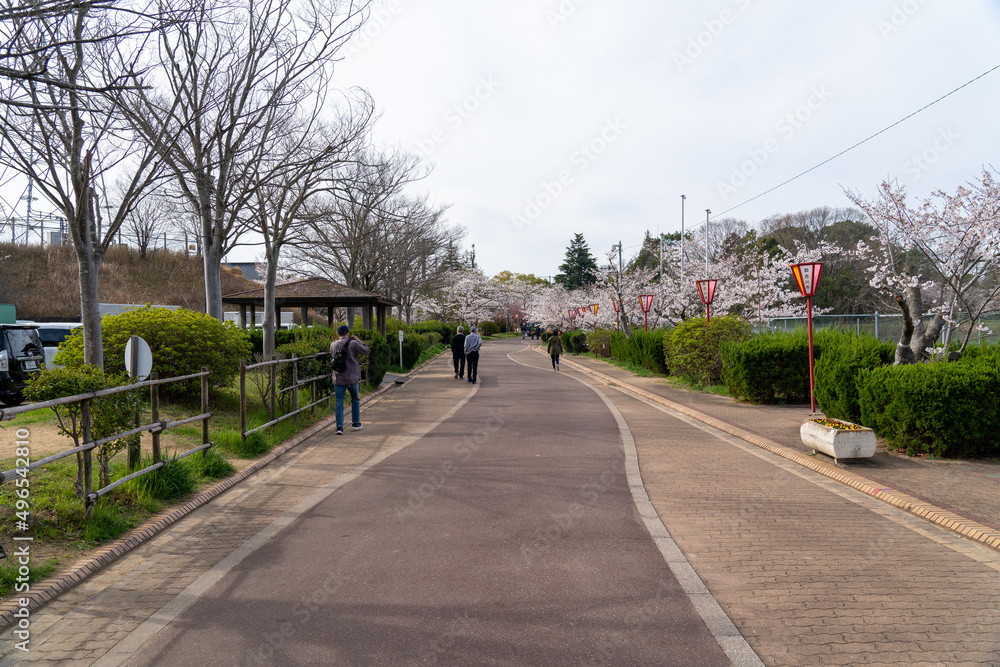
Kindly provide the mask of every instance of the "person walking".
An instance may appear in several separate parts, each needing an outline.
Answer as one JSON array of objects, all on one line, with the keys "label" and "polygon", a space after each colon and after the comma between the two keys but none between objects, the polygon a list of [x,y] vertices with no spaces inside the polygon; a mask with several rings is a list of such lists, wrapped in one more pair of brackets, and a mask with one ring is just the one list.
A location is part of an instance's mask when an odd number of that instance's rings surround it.
[{"label": "person walking", "polygon": [[527,333],[528,329],[528,327],[526,323],[522,323],[521,327],[522,339],[522,340],[526,340]]},{"label": "person walking", "polygon": [[563,351],[562,343],[560,333],[557,329],[548,339],[547,350],[551,358],[552,366],[554,371],[559,371],[559,358]]},{"label": "person walking", "polygon": [[477,327],[472,324],[469,335],[465,337],[464,350],[468,365],[468,381],[475,384],[477,380],[478,370],[478,364],[482,342],[481,336],[477,333]]},{"label": "person walking", "polygon": [[341,325],[338,329],[339,339],[331,344],[331,350],[334,380],[335,398],[336,435],[342,435],[344,427],[344,404],[345,394],[349,392],[352,399],[352,430],[359,430],[363,427],[360,418],[360,400],[359,391],[360,367],[358,356],[371,354],[369,347],[355,336],[351,335],[348,325]]},{"label": "person walking", "polygon": [[455,379],[460,379],[464,377],[466,358],[464,345],[466,337],[464,333],[464,328],[460,325],[451,340],[451,348],[453,355],[453,359],[455,374]]}]

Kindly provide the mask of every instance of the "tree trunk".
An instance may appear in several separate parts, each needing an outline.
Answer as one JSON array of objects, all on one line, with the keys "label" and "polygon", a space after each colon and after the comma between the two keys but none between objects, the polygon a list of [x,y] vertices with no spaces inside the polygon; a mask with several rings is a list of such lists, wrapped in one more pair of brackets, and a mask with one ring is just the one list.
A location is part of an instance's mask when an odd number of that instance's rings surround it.
[{"label": "tree trunk", "polygon": [[265,272],[264,293],[263,351],[264,358],[268,360],[275,358],[275,313],[276,261],[269,255]]}]

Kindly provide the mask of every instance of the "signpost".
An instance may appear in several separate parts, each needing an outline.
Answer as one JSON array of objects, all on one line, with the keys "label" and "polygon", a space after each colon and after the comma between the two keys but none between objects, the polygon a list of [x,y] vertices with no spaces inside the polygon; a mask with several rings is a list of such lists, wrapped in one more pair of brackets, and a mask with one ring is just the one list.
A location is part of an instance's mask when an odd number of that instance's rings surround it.
[{"label": "signpost", "polygon": [[789,265],[801,293],[807,300],[808,357],[810,389],[811,414],[815,415],[814,376],[813,332],[811,306],[811,297],[816,293],[823,263],[817,262],[813,263],[802,263]]},{"label": "signpost", "polygon": [[400,365],[400,368],[405,370],[403,363],[403,354],[402,347],[404,339],[404,333],[401,328],[398,332]]}]

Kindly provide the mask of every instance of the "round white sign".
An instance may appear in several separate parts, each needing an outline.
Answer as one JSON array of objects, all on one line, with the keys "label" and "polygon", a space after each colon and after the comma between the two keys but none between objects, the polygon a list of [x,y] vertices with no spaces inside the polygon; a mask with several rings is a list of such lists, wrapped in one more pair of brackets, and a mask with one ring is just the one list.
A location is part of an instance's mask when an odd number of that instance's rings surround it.
[{"label": "round white sign", "polygon": [[[126,345],[125,350],[124,358],[126,370],[139,381],[145,380],[148,377],[152,367],[152,359],[151,350],[147,342],[139,336],[133,336]],[[137,365],[135,369],[132,368],[132,348],[133,342],[137,343]]]}]

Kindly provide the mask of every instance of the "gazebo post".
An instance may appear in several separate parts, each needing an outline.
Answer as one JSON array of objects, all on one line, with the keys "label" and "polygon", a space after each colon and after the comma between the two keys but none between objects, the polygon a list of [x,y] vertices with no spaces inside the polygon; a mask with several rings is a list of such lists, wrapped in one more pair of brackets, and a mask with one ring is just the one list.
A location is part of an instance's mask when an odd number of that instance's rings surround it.
[{"label": "gazebo post", "polygon": [[240,305],[240,329],[247,329],[247,308],[245,303]]},{"label": "gazebo post", "polygon": [[301,308],[301,318],[303,327],[308,327],[309,323],[308,316],[308,306],[304,304]]},{"label": "gazebo post", "polygon": [[353,306],[347,306],[347,325],[350,329],[354,329],[355,309]]},{"label": "gazebo post", "polygon": [[371,330],[372,328],[373,311],[371,303],[366,303],[363,307],[362,315],[363,321],[362,328],[367,330]]},{"label": "gazebo post", "polygon": [[255,330],[256,327],[256,303],[250,303],[250,327]]},{"label": "gazebo post", "polygon": [[387,308],[383,305],[377,305],[376,309],[377,319],[377,324],[380,335],[385,336],[386,334],[386,320]]},{"label": "gazebo post", "polygon": [[327,305],[327,312],[328,326],[332,327],[334,323],[333,320],[334,307],[331,305]]}]

